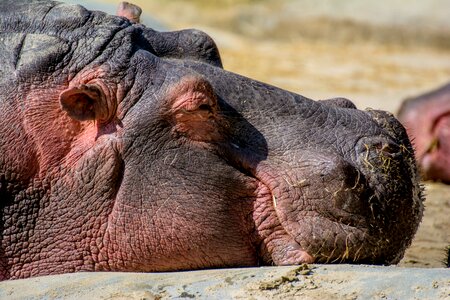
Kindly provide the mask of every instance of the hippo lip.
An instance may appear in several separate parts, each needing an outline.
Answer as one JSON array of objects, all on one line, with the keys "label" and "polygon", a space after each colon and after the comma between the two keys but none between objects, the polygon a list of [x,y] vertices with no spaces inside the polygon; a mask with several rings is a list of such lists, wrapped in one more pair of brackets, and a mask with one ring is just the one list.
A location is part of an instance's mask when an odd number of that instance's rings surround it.
[{"label": "hippo lip", "polygon": [[[269,264],[274,263],[278,265],[289,265],[303,263],[312,263],[316,259],[306,251],[301,245],[297,236],[290,230],[286,228],[286,220],[284,220],[279,206],[294,197],[286,197],[279,186],[281,175],[263,160],[260,161],[256,164],[254,159],[235,160],[238,155],[228,155],[230,163],[242,173],[254,179],[258,184],[255,192],[256,200],[254,204],[253,218],[257,237],[256,246],[259,252],[259,256],[264,262]],[[282,247],[279,252],[295,252],[292,256],[287,258],[282,255],[277,255],[275,250],[269,248]],[[231,148],[227,145],[222,145],[224,149],[228,149],[230,153],[241,148],[235,144],[231,144]],[[266,245],[277,238],[280,241],[274,246]],[[288,193],[292,192],[292,185],[291,188],[287,188]],[[285,187],[289,186],[288,182],[285,180]],[[282,180],[281,184],[284,185]]]},{"label": "hippo lip", "polygon": [[[332,249],[323,249],[321,244],[327,240],[330,236],[322,236],[322,232],[311,231],[304,235],[307,230],[308,223],[314,223],[309,229],[322,226],[326,227],[331,226],[337,231],[333,234],[341,234],[346,236],[351,239],[357,236],[366,234],[367,224],[362,216],[351,214],[337,208],[339,216],[332,213],[318,211],[308,210],[306,214],[297,215],[289,210],[291,203],[300,203],[304,202],[304,196],[300,195],[295,198],[286,197],[282,192],[287,190],[284,184],[271,188],[273,185],[264,180],[258,179],[270,192],[270,196],[264,200],[271,204],[275,213],[277,220],[283,229],[285,235],[290,242],[290,247],[294,253],[291,257],[283,258],[283,260],[275,262],[280,265],[287,264],[295,264],[321,262],[333,263],[339,261],[352,261],[364,258],[364,254],[361,250],[363,243],[358,243],[359,238],[355,238],[357,248],[351,256],[341,248],[346,248],[346,237],[341,241],[342,247],[338,246]],[[294,194],[298,192],[293,189],[302,189],[309,185],[306,180],[302,180],[297,183],[295,187],[291,186],[287,183],[289,188],[288,194]],[[346,225],[341,224],[345,222]],[[366,242],[370,243],[368,239]]]},{"label": "hippo lip", "polygon": [[280,262],[276,260],[276,264],[293,264],[319,262],[348,262],[365,261],[370,262],[378,259],[380,249],[378,233],[370,229],[375,223],[381,201],[380,196],[383,192],[376,190],[375,181],[363,177],[361,171],[355,170],[356,178],[346,179],[350,172],[345,169],[331,186],[321,186],[320,178],[301,170],[293,174],[280,174],[268,165],[261,164],[253,174],[254,178],[267,189],[267,193],[258,201],[266,201],[273,211],[273,217],[282,229],[275,233],[288,240],[293,253],[294,261],[289,257]]},{"label": "hippo lip", "polygon": [[[278,230],[275,234],[275,239],[279,238],[284,240],[286,243],[282,251],[272,250],[274,251],[269,251],[271,256],[271,260],[278,265],[288,265],[304,263],[313,263],[316,259],[311,255],[301,245],[298,240],[298,238],[292,231],[287,229],[285,223],[288,221],[284,219],[282,211],[280,209],[280,204],[290,200],[282,196],[280,189],[276,186],[277,182],[274,176],[264,173],[257,176],[252,176],[260,183],[260,190],[264,190],[267,192],[259,196],[257,201],[264,203],[268,211],[272,211],[271,216],[266,218],[270,219],[270,227],[274,227],[282,228],[282,230]],[[283,252],[282,256],[279,252]],[[288,255],[284,254],[286,253],[291,253]]]},{"label": "hippo lip", "polygon": [[[283,229],[285,235],[294,250],[292,256],[276,264],[295,264],[319,262],[356,261],[368,255],[361,250],[364,244],[371,243],[371,238],[367,234],[368,227],[366,216],[346,207],[337,207],[335,203],[332,209],[311,208],[309,200],[310,195],[308,189],[315,184],[307,179],[292,181],[282,176],[264,173],[256,178],[266,187],[270,194],[264,201],[268,202],[272,207],[277,220]],[[355,197],[368,197],[368,195],[357,195],[350,189],[342,189],[342,196],[351,202],[356,201]],[[333,195],[339,191],[330,191],[327,195],[325,201],[336,201]],[[334,238],[339,245],[328,245],[323,249],[323,244]],[[352,242],[353,252],[347,252],[347,241]],[[358,199],[366,204],[368,199]]]}]

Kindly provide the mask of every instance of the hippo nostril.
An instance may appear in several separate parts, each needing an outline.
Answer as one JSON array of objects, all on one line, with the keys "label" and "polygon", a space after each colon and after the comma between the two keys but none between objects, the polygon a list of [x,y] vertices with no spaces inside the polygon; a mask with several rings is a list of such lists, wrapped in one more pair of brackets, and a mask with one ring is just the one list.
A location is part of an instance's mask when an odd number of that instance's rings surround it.
[{"label": "hippo nostril", "polygon": [[400,146],[387,137],[380,136],[374,137],[367,137],[360,139],[356,146],[358,167],[362,174],[365,178],[369,193],[371,194],[368,199],[372,199],[369,206],[374,216],[382,215],[385,209],[385,203],[378,199],[383,199],[383,195],[393,190],[397,190],[399,187],[395,182],[402,182],[402,179],[411,172],[407,164],[410,155],[407,147],[402,144]]},{"label": "hippo nostril", "polygon": [[360,139],[356,146],[356,152],[359,158],[358,159],[365,168],[373,171],[376,170],[383,170],[387,172],[395,165],[401,162],[403,154],[401,147],[386,137],[367,137]]},{"label": "hippo nostril", "polygon": [[372,145],[372,146],[375,151],[376,152],[384,156],[390,157],[393,158],[397,156],[400,152],[400,148],[398,145],[391,142],[378,142]]},{"label": "hippo nostril", "polygon": [[356,152],[361,154],[362,153],[367,156],[372,155],[380,156],[380,155],[389,157],[394,158],[401,154],[401,148],[399,145],[387,138],[381,137],[366,137],[359,140],[356,146]]}]

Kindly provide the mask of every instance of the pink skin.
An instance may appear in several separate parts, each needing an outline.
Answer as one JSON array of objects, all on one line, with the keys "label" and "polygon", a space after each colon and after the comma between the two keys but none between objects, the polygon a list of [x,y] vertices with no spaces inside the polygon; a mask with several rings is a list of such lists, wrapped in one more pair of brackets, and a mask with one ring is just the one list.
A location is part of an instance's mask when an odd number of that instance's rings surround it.
[{"label": "pink skin", "polygon": [[[183,216],[175,207],[184,205],[191,197],[184,199],[169,199],[163,203],[153,200],[161,207],[136,207],[128,203],[130,195],[119,191],[115,197],[111,188],[102,196],[104,207],[92,214],[89,206],[81,210],[73,209],[89,219],[83,223],[87,232],[82,236],[73,233],[68,238],[46,245],[51,235],[30,237],[29,245],[41,245],[50,250],[35,256],[43,259],[14,265],[9,269],[7,274],[0,274],[0,280],[12,278],[23,278],[32,276],[90,270],[105,271],[111,270],[134,271],[163,271],[181,269],[220,267],[225,261],[232,265],[249,266],[257,264],[252,238],[254,226],[248,217],[259,184],[255,179],[241,176],[242,189],[226,196],[218,192],[210,197],[217,199],[210,206],[212,212],[208,216],[192,212],[189,218]],[[120,140],[127,125],[110,122],[106,127],[101,120],[112,120],[124,113],[121,108],[104,110],[112,99],[122,100],[120,85],[109,83],[110,90],[105,89],[104,70],[90,68],[71,81],[68,88],[57,87],[53,90],[36,90],[28,95],[30,106],[27,111],[24,123],[36,149],[29,159],[20,159],[30,167],[28,176],[37,178],[52,177],[62,177],[56,188],[71,187],[76,190],[83,178],[72,175],[84,173],[87,164],[92,165],[88,169],[97,168],[96,152],[101,151],[104,158],[103,165],[89,181],[102,186],[111,185],[107,178],[114,178],[119,167],[117,154],[122,152]],[[201,146],[203,142],[219,139],[215,124],[221,123],[215,112],[215,99],[210,86],[196,77],[188,77],[173,86],[172,90],[168,92],[166,117],[173,121],[173,136],[182,135]],[[57,218],[60,224],[70,224],[74,214],[56,217],[64,202],[75,205],[81,201],[75,191],[61,201],[57,201],[44,208],[42,213],[48,218]],[[229,202],[234,203],[229,216],[215,215],[213,211],[223,211]],[[69,262],[75,259],[81,261],[68,268],[66,264],[50,264],[55,258]],[[53,98],[49,105],[36,110],[40,97]],[[100,87],[104,95],[100,97],[85,87],[90,85]],[[227,220],[231,225],[225,235],[218,218]],[[78,247],[80,247],[92,255],[79,260]],[[37,220],[35,226],[38,232],[46,226],[45,221]],[[200,192],[186,188],[186,194],[196,195]],[[87,112],[86,120],[78,122],[79,115]],[[66,171],[61,175],[56,174],[62,167]],[[88,99],[88,95],[94,103],[82,103]],[[102,105],[97,105],[97,101],[107,101]],[[30,247],[30,254],[34,256],[34,248]],[[225,165],[216,168],[230,169]],[[104,133],[114,132],[113,137]],[[173,231],[166,228],[178,228]],[[30,168],[33,163],[38,166]]]},{"label": "pink skin", "polygon": [[[108,69],[99,67],[83,70],[65,86],[32,90],[28,95],[23,124],[30,140],[19,144],[16,138],[10,141],[20,149],[31,148],[29,156],[17,161],[33,167],[26,175],[40,182],[45,180],[52,185],[33,227],[36,234],[26,238],[26,255],[17,258],[16,247],[7,248],[9,268],[0,274],[0,280],[81,271],[167,271],[232,266],[254,266],[260,263],[282,265],[318,262],[358,261],[382,256],[384,239],[368,236],[368,228],[372,225],[363,193],[365,186],[356,170],[342,158],[304,150],[298,163],[285,164],[277,160],[277,153],[269,153],[266,160],[260,161],[243,152],[238,155],[229,154],[228,159],[237,159],[248,173],[244,174],[221,160],[214,160],[213,166],[207,162],[221,152],[227,133],[227,119],[218,112],[217,98],[210,83],[196,75],[185,76],[168,87],[161,98],[163,104],[157,109],[158,117],[170,123],[166,133],[181,149],[176,154],[164,152],[165,165],[148,163],[142,170],[150,173],[159,171],[162,175],[157,184],[168,194],[146,193],[143,188],[149,182],[140,182],[132,171],[141,167],[143,163],[130,161],[122,166],[120,161],[136,156],[132,147],[126,148],[127,131],[131,131],[130,112],[126,108],[124,97],[137,97],[132,89],[126,94],[121,82],[108,77]],[[221,170],[217,177],[225,188],[218,188],[214,185],[186,184],[187,175],[209,169]],[[184,164],[180,172],[165,172],[176,159],[182,162],[183,156],[194,159],[200,157],[195,164]],[[84,187],[93,185],[102,188],[102,193],[88,195],[92,201],[84,201],[83,194],[92,192]],[[226,151],[241,151],[231,145]],[[44,106],[39,99],[51,99]],[[201,150],[216,147],[214,152]],[[389,259],[395,264],[397,258]]]},{"label": "pink skin", "polygon": [[408,100],[402,107],[399,114],[399,118],[406,128],[408,133],[414,144],[416,153],[415,154],[422,172],[424,180],[435,180],[450,183],[450,94],[443,89],[443,92],[422,96],[415,99]]},{"label": "pink skin", "polygon": [[420,162],[423,170],[429,179],[436,180],[442,180],[443,182],[450,183],[450,112],[440,117],[439,117],[432,130],[433,142],[424,154],[422,154]]},{"label": "pink skin", "polygon": [[[132,206],[128,202],[130,195],[119,190],[116,196],[105,194],[102,202],[106,205],[101,211],[84,223],[88,232],[83,236],[71,235],[69,240],[46,246],[51,249],[45,253],[49,262],[56,257],[70,261],[77,256],[77,246],[86,249],[92,256],[84,257],[81,264],[68,269],[62,264],[41,269],[42,261],[32,261],[12,267],[3,279],[87,270],[106,271],[110,270],[133,271],[162,271],[221,266],[224,261],[231,266],[249,266],[256,265],[260,256],[263,261],[281,265],[312,263],[319,258],[323,261],[331,261],[349,258],[341,255],[342,249],[335,250],[314,244],[325,242],[319,238],[309,242],[307,236],[323,223],[327,221],[336,233],[333,237],[338,244],[347,245],[353,242],[353,232],[323,216],[330,213],[314,207],[303,214],[304,202],[316,189],[322,191],[319,198],[337,200],[341,192],[348,198],[343,188],[340,162],[331,161],[316,153],[310,155],[305,152],[305,160],[321,169],[329,170],[331,177],[324,177],[330,191],[312,174],[308,174],[307,170],[292,173],[270,163],[254,164],[251,159],[245,162],[255,177],[241,176],[242,189],[228,196],[236,199],[222,199],[211,204],[211,211],[221,211],[227,203],[233,203],[232,213],[226,219],[233,219],[225,235],[221,227],[211,226],[219,216],[195,214],[188,219],[177,215],[173,208],[179,206],[178,199],[170,199],[173,205],[162,203],[159,208]],[[120,140],[128,126],[114,121],[124,113],[119,104],[124,96],[119,84],[106,80],[107,69],[95,68],[80,73],[70,82],[68,87],[32,91],[28,96],[30,107],[26,112],[25,123],[27,131],[36,146],[36,159],[35,177],[61,176],[53,172],[61,168],[65,169],[58,187],[77,187],[83,179],[72,174],[83,174],[86,163],[99,170],[93,178],[86,177],[99,186],[107,186],[119,167],[117,153],[122,153]],[[220,142],[224,137],[222,130],[228,126],[217,111],[217,101],[211,86],[198,76],[188,76],[170,87],[165,98],[167,108],[161,112],[172,124],[173,137],[184,139],[186,143],[207,148],[211,141]],[[68,224],[73,215],[56,216],[61,202],[56,202],[43,210],[42,214]],[[54,99],[48,105],[35,109],[42,97]],[[68,202],[74,205],[80,201],[76,193],[67,196]],[[103,167],[97,166],[96,149],[104,156]],[[358,258],[359,247],[355,246],[348,254],[352,258]],[[38,237],[32,237],[30,243],[47,245]],[[37,231],[46,225],[38,219],[36,226]],[[329,256],[321,257],[317,252],[317,248]],[[90,212],[83,208],[82,215],[91,216]],[[225,197],[218,192],[213,198],[219,199]],[[187,194],[196,195],[197,191],[186,191]],[[177,228],[176,234],[166,228]],[[261,249],[254,249],[254,244],[260,245]],[[114,138],[109,138],[109,133],[113,133]],[[131,235],[144,238],[130,238]],[[216,167],[226,169],[225,165]],[[48,151],[49,144],[53,151]]]},{"label": "pink skin", "polygon": [[117,11],[117,15],[120,16],[124,17],[128,19],[133,22],[138,23],[140,22],[140,16],[142,12],[141,8],[133,4],[126,2],[121,2],[118,7]]}]

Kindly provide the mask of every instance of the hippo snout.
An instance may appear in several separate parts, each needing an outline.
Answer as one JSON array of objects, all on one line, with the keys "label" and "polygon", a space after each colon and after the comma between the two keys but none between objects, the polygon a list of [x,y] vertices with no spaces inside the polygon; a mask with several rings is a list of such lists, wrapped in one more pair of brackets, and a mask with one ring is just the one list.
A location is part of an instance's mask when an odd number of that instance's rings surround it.
[{"label": "hippo snout", "polygon": [[[286,264],[308,262],[330,263],[335,262],[361,262],[383,264],[390,264],[398,262],[404,253],[398,249],[405,249],[412,240],[406,236],[413,236],[421,217],[423,208],[413,150],[403,127],[391,114],[380,111],[371,110],[360,113],[348,106],[349,101],[333,101],[322,102],[329,107],[338,120],[345,114],[354,114],[354,118],[360,120],[361,127],[367,129],[358,136],[358,127],[342,127],[335,135],[346,135],[345,144],[340,139],[333,144],[333,139],[325,140],[329,144],[319,150],[290,147],[290,158],[296,158],[280,164],[277,157],[271,157],[260,163],[257,169],[257,177],[266,185],[270,195],[265,194],[268,202],[272,202],[272,214],[269,208],[257,210],[265,213],[255,216],[256,220],[265,219],[262,223],[257,223],[257,227],[267,228],[268,223],[276,229],[274,235],[269,235],[263,243],[276,264]],[[328,112],[327,121],[338,122],[330,117]],[[285,135],[279,134],[281,138],[288,139]],[[324,143],[324,140],[319,140],[317,144]],[[303,134],[304,130],[299,130],[299,135]]]}]

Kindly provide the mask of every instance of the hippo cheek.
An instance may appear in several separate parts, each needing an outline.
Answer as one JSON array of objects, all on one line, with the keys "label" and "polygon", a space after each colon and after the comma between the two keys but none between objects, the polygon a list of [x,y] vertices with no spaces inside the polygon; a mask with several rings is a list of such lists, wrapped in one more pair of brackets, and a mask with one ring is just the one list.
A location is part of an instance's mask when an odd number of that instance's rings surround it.
[{"label": "hippo cheek", "polygon": [[[126,167],[121,187],[118,193],[114,207],[110,215],[103,244],[99,245],[101,257],[98,259],[105,262],[100,270],[110,269],[134,271],[164,271],[216,267],[224,265],[229,266],[251,266],[257,263],[253,245],[251,241],[252,224],[248,216],[257,184],[254,179],[240,174],[231,167],[217,160],[213,166],[203,163],[212,161],[215,156],[192,149],[184,154],[189,160],[183,158],[183,153],[166,150],[166,162],[157,162],[152,165],[142,162]],[[157,171],[161,177],[158,182],[149,182],[144,178],[151,178]],[[169,164],[177,159],[178,165]],[[144,179],[138,177],[143,174]]]},{"label": "hippo cheek", "polygon": [[[257,173],[261,181],[267,188],[267,192],[262,194],[267,204],[265,210],[258,207],[254,212],[271,211],[266,218],[266,223],[259,228],[268,228],[269,219],[272,225],[272,236],[266,234],[264,243],[272,261],[278,265],[319,262],[358,261],[372,255],[370,248],[366,245],[371,242],[367,232],[367,219],[372,213],[367,202],[366,187],[361,174],[357,169],[342,159],[336,156],[332,158],[315,154],[302,160],[302,165],[296,167],[294,172],[277,172],[274,167],[262,163],[258,166]],[[279,168],[285,170],[289,168]]]}]

